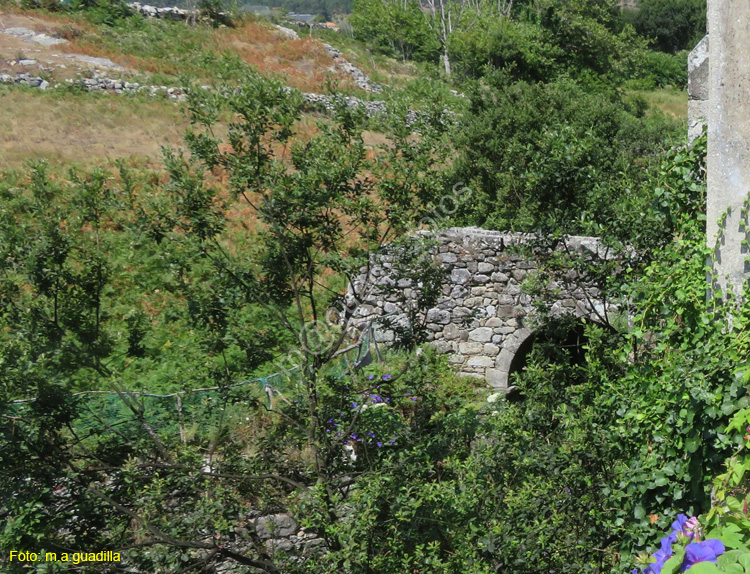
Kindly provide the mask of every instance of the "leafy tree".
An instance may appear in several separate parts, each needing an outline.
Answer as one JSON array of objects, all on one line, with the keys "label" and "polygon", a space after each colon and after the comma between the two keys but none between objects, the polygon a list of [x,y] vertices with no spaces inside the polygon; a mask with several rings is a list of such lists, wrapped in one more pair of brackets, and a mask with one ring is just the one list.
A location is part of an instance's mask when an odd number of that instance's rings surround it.
[{"label": "leafy tree", "polygon": [[[497,72],[487,77],[486,84],[473,90],[470,116],[461,127],[457,139],[460,154],[455,164],[456,178],[468,182],[476,189],[481,200],[473,205],[476,211],[464,213],[463,221],[499,229],[532,231],[599,234],[609,223],[613,224],[624,215],[617,203],[631,201],[632,191],[629,185],[636,185],[650,161],[658,157],[668,122],[657,119],[645,122],[624,110],[626,104],[613,95],[589,93],[571,80],[562,80],[547,84],[512,83],[507,73]],[[632,174],[632,184],[622,174]],[[637,162],[638,172],[632,170]]]},{"label": "leafy tree", "polygon": [[[401,116],[387,145],[368,151],[361,137],[363,113],[340,102],[337,119],[321,121],[310,138],[298,135],[301,96],[248,70],[238,70],[241,81],[212,93],[193,92],[189,104],[196,128],[186,136],[192,157],[168,151],[164,154],[170,181],[162,192],[137,197],[128,171],[121,172],[123,193],[113,193],[107,177],[76,178],[72,206],[39,168],[32,181],[35,233],[19,233],[17,218],[29,204],[22,185],[16,208],[5,213],[2,359],[8,370],[3,392],[2,453],[13,458],[2,473],[2,489],[14,502],[5,510],[9,526],[1,540],[4,547],[22,543],[57,550],[73,545],[86,548],[133,547],[126,560],[145,572],[233,561],[268,572],[285,571],[285,555],[271,556],[254,529],[236,550],[236,528],[248,506],[286,508],[297,498],[315,510],[311,518],[339,567],[345,563],[346,533],[335,527],[349,499],[351,466],[341,454],[352,433],[372,432],[400,439],[427,422],[436,406],[421,417],[411,417],[411,401],[394,375],[386,396],[395,403],[386,411],[368,412],[347,405],[377,393],[364,376],[330,369],[349,337],[350,320],[373,280],[354,283],[373,253],[419,221],[437,189],[441,139],[446,126],[439,114],[425,119],[415,140]],[[117,287],[127,283],[120,268],[105,266],[109,255],[133,257],[132,243],[149,245],[143,266],[151,272],[131,278],[152,287],[155,277],[166,273],[173,300],[154,346],[142,313],[114,315]],[[240,395],[232,385],[263,360],[247,343],[276,345],[285,337],[277,334],[257,340],[259,317],[276,333],[286,333],[292,353],[278,366],[298,374],[270,414],[261,394]],[[192,375],[177,386],[183,391],[199,376],[214,389],[209,397],[192,394],[184,406],[174,396],[141,397],[130,386],[141,377],[174,379],[187,370]],[[86,403],[71,396],[72,389],[110,387],[120,402],[78,417]],[[434,267],[431,256],[408,240],[391,254],[406,261],[408,269]],[[256,215],[259,229],[247,239],[231,210],[241,205]],[[431,305],[441,278],[433,273],[414,289],[424,291],[423,305]],[[326,432],[334,416],[350,431],[334,438]],[[380,472],[378,446],[372,445],[367,472]],[[228,119],[225,142],[214,136],[217,117]],[[342,277],[354,297],[345,300],[334,276]],[[242,439],[251,417],[257,428],[249,444]],[[174,358],[167,351],[174,339],[187,344]],[[113,229],[131,229],[138,232],[123,241]],[[413,397],[429,391],[416,382],[409,391]],[[29,403],[8,402],[19,395],[38,397]],[[411,345],[419,342],[419,330],[410,329]],[[179,506],[179,512],[167,514],[162,509]],[[54,498],[62,487],[65,501]]]},{"label": "leafy tree", "polygon": [[354,29],[354,36],[390,55],[406,60],[435,60],[439,47],[437,38],[432,34],[418,2],[407,0],[402,1],[380,0],[356,0],[350,21]]},{"label": "leafy tree", "polygon": [[661,51],[673,53],[683,50],[691,50],[706,33],[706,0],[640,0],[636,9],[623,10],[623,19],[634,26],[639,34],[654,41],[654,47]]}]

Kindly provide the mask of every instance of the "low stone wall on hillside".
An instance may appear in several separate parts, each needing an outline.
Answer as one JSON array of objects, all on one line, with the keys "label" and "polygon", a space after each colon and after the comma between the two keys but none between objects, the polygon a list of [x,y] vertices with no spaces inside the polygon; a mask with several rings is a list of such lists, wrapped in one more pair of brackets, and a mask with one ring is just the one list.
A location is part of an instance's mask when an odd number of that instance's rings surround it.
[{"label": "low stone wall on hillside", "polygon": [[[537,271],[537,263],[521,253],[518,247],[534,245],[536,237],[527,234],[494,232],[475,228],[452,228],[430,236],[437,241],[435,257],[445,271],[446,279],[436,306],[426,312],[426,325],[429,332],[428,340],[440,351],[450,355],[448,359],[461,375],[484,379],[492,388],[506,391],[513,361],[522,344],[534,334],[534,302],[531,295],[524,293],[522,283]],[[362,326],[374,320],[376,341],[386,343],[393,342],[395,333],[378,324],[378,318],[386,314],[396,321],[405,316],[400,305],[413,297],[412,280],[400,279],[397,286],[403,288],[403,296],[383,296],[376,286],[391,283],[392,264],[383,260],[374,263],[367,275],[361,275],[355,285],[376,284],[359,309],[353,323]],[[598,298],[599,293],[594,288],[552,283],[547,286],[547,291],[556,295],[551,311],[553,316],[567,315],[597,321],[609,311]],[[592,259],[610,257],[600,240],[592,237],[567,237],[566,249]]]}]

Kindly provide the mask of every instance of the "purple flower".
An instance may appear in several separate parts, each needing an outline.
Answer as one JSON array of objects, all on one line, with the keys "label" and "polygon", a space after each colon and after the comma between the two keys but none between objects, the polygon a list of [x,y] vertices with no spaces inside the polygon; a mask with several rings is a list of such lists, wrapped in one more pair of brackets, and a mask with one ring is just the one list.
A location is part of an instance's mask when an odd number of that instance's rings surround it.
[{"label": "purple flower", "polygon": [[378,447],[382,447],[383,445],[383,443],[379,441],[376,443]]},{"label": "purple flower", "polygon": [[351,404],[352,408],[357,408],[357,406],[358,406],[356,402],[352,402]]},{"label": "purple flower", "polygon": [[683,532],[685,525],[688,521],[688,517],[684,514],[678,514],[677,519],[673,522],[671,526],[673,531],[669,536],[671,542],[675,542],[679,533]]},{"label": "purple flower", "polygon": [[382,378],[384,380],[389,380],[393,377],[389,374],[385,375],[383,375]]},{"label": "purple flower", "polygon": [[643,570],[643,574],[660,574],[663,567],[666,562],[672,555],[672,550],[671,546],[672,542],[670,536],[661,538],[661,547],[653,555],[655,562],[651,563],[647,568]]},{"label": "purple flower", "polygon": [[703,542],[687,544],[685,556],[680,572],[684,572],[697,563],[709,561],[715,563],[717,562],[717,558],[724,553],[725,548],[722,542],[717,539],[710,539]]},{"label": "purple flower", "polygon": [[373,380],[374,379],[374,375],[369,375],[368,379],[371,380]]}]

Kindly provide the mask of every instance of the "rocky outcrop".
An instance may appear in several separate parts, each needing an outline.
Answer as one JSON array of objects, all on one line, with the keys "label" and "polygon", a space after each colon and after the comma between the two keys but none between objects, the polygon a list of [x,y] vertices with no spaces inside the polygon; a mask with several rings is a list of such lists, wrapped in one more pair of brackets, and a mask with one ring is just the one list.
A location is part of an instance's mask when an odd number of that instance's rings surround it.
[{"label": "rocky outcrop", "polygon": [[274,25],[278,32],[283,36],[289,38],[293,40],[299,40],[300,38],[298,34],[295,30],[290,29],[290,28],[279,25]]},{"label": "rocky outcrop", "polygon": [[186,10],[175,7],[158,7],[140,3],[140,2],[127,3],[127,6],[139,14],[145,17],[179,21],[185,21],[192,17],[197,18],[199,12]]},{"label": "rocky outcrop", "polygon": [[9,35],[23,40],[27,42],[34,43],[44,46],[50,46],[69,43],[65,39],[53,37],[46,34],[36,32],[27,28],[21,27],[11,27],[0,30],[4,34]]}]

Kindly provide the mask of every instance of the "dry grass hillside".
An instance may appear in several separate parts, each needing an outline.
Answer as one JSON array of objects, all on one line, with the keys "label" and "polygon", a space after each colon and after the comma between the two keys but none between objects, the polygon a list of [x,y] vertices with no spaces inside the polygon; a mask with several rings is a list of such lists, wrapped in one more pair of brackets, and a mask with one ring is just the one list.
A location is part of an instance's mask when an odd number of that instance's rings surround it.
[{"label": "dry grass hillside", "polygon": [[[207,26],[189,26],[183,23],[146,20],[114,28],[94,25],[82,18],[64,14],[23,10],[0,3],[0,73],[12,75],[26,73],[44,78],[52,84],[70,79],[98,74],[150,84],[176,86],[185,75],[207,85],[221,80],[221,61],[227,57],[239,59],[265,74],[282,78],[287,85],[306,91],[324,92],[331,81],[349,93],[358,93],[350,79],[337,68],[320,41],[314,38],[290,39],[274,28],[270,23],[249,18],[234,28],[213,29]],[[52,164],[62,166],[73,163],[89,167],[125,157],[140,165],[159,162],[161,145],[180,145],[187,122],[183,105],[167,99],[97,93],[88,94],[65,89],[41,90],[0,84],[0,169],[19,169],[31,160],[43,158]],[[23,28],[68,42],[48,46],[4,32]]]}]

